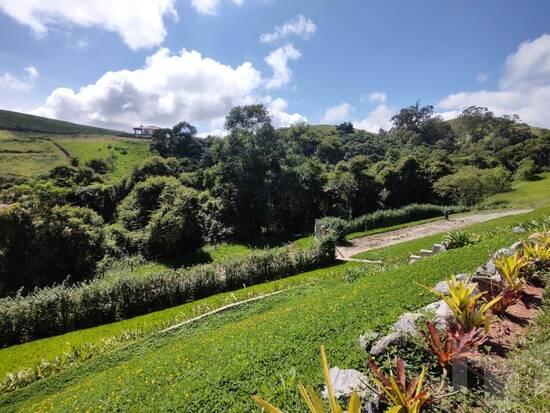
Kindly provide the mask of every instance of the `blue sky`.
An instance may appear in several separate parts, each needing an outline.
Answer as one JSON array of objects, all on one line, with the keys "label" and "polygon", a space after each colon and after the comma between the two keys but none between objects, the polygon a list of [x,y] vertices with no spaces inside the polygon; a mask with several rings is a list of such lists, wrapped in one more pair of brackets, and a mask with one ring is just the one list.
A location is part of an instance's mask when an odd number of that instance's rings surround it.
[{"label": "blue sky", "polygon": [[537,0],[512,1],[368,0],[331,1],[247,0],[57,0],[0,0],[0,108],[25,111],[72,121],[124,129],[143,122],[169,126],[182,119],[198,125],[200,131],[221,133],[224,115],[232,105],[260,102],[267,104],[278,127],[305,120],[311,123],[336,123],[351,119],[356,126],[373,131],[389,126],[388,120],[397,109],[417,101],[432,105],[445,117],[451,117],[470,104],[486,105],[498,113],[516,113],[529,123],[550,127],[550,46],[550,2]]}]

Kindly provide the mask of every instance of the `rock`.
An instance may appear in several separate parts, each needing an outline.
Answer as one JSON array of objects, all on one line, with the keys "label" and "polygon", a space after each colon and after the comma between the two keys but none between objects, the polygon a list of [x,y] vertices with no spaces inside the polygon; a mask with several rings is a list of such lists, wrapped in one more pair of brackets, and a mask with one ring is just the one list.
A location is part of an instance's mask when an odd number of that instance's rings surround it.
[{"label": "rock", "polygon": [[[491,276],[497,273],[497,269],[496,268],[493,260],[489,260],[485,265],[484,267],[487,274],[485,275],[490,276]],[[496,254],[495,255],[496,257]]]},{"label": "rock", "polygon": [[510,249],[515,252],[519,251],[522,247],[523,245],[523,241],[518,241],[516,242],[510,246]]},{"label": "rock", "polygon": [[432,247],[432,251],[434,254],[437,253],[441,252],[446,250],[445,246],[442,244],[433,244]]},{"label": "rock", "polygon": [[516,226],[511,229],[512,233],[523,233],[527,232],[526,229],[521,226]]},{"label": "rock", "polygon": [[402,335],[407,335],[415,337],[419,335],[418,329],[416,325],[416,321],[423,315],[420,313],[414,313],[408,312],[403,314],[393,326],[393,330],[397,332],[404,334]]},{"label": "rock", "polygon": [[445,295],[449,293],[449,289],[448,282],[446,281],[441,281],[437,283],[434,289],[440,292]]},{"label": "rock", "polygon": [[380,334],[374,331],[367,331],[362,335],[360,335],[359,339],[359,343],[360,347],[366,350],[380,337]]},{"label": "rock", "polygon": [[436,325],[437,326],[442,327],[447,325],[449,321],[453,320],[454,319],[454,315],[452,311],[445,301],[443,301],[440,306],[439,306],[435,312],[435,317],[434,321]]},{"label": "rock", "polygon": [[455,278],[457,279],[455,280],[462,281],[468,278],[469,276],[469,274],[467,273],[459,273],[461,274],[457,274]]},{"label": "rock", "polygon": [[423,312],[431,312],[435,313],[442,304],[444,304],[444,302],[443,300],[439,300],[439,301],[434,302],[427,305],[420,310]]},{"label": "rock", "polygon": [[513,255],[514,253],[514,251],[510,248],[505,247],[498,250],[493,254],[493,258],[495,259],[500,257],[504,255],[509,256]]},{"label": "rock", "polygon": [[[329,370],[330,379],[333,385],[334,393],[337,398],[349,398],[352,394],[355,391],[364,396],[368,388],[367,389],[368,377],[356,370],[352,369],[341,369],[337,367],[334,367]],[[325,385],[322,395],[325,399],[328,398],[327,386]]]},{"label": "rock", "polygon": [[376,342],[370,350],[370,354],[373,356],[378,356],[385,352],[388,347],[395,345],[401,345],[404,341],[404,337],[402,333],[397,332],[393,332],[383,337]]}]

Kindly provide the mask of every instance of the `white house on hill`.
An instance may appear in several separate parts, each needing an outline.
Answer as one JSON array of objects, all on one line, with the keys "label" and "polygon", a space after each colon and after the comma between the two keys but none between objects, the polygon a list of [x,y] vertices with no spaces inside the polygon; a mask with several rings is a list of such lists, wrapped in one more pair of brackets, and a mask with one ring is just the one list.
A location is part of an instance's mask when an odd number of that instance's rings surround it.
[{"label": "white house on hill", "polygon": [[140,127],[135,127],[133,128],[135,137],[148,138],[152,138],[153,134],[156,130],[161,129],[160,127],[149,125],[151,126],[145,126],[141,125]]}]

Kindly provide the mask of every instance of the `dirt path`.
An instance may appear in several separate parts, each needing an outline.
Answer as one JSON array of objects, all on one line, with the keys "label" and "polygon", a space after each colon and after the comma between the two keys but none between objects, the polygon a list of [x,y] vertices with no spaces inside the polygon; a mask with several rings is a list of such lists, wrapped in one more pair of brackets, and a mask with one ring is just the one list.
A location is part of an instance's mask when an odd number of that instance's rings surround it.
[{"label": "dirt path", "polygon": [[526,213],[532,211],[529,209],[522,209],[488,213],[482,213],[453,217],[448,221],[443,220],[431,222],[387,232],[355,239],[351,241],[352,246],[342,247],[336,247],[336,253],[337,259],[346,260],[350,259],[354,255],[363,252],[396,244],[424,237],[431,235],[461,228],[474,224],[491,220],[502,217]]}]

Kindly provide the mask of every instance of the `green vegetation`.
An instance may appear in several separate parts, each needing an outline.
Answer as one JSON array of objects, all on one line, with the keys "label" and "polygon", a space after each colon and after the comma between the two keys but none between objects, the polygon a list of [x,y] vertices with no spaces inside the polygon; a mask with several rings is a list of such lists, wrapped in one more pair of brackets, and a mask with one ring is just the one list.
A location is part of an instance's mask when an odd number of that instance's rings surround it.
[{"label": "green vegetation", "polygon": [[[325,343],[333,364],[341,367],[366,369],[366,356],[356,343],[357,337],[366,329],[384,330],[402,312],[417,308],[433,300],[432,295],[414,282],[432,285],[441,279],[442,275],[470,271],[486,261],[488,253],[517,240],[517,235],[508,230],[495,233],[474,245],[449,251],[411,265],[403,265],[346,283],[339,277],[351,263],[322,271],[322,282],[307,285],[216,315],[165,334],[155,335],[117,351],[99,356],[82,365],[2,397],[0,405],[10,409],[39,410],[54,406],[59,410],[102,406],[106,409],[130,410],[134,407],[160,409],[169,408],[192,412],[200,408],[212,410],[249,411],[254,404],[249,395],[256,394],[288,411],[301,406],[298,395],[284,390],[279,381],[281,372],[284,377],[294,367],[301,382],[321,383],[316,354],[320,343]],[[477,225],[476,230],[493,230],[501,226],[542,216],[548,210],[513,218],[515,222],[505,218]],[[124,398],[118,386],[124,386]],[[43,347],[49,340],[42,340]]]},{"label": "green vegetation", "polygon": [[541,179],[533,181],[523,181],[513,183],[511,192],[493,195],[487,198],[483,205],[492,206],[499,206],[539,208],[546,205],[550,202],[550,173],[540,173]]},{"label": "green vegetation", "polygon": [[141,140],[103,136],[89,136],[85,137],[57,137],[52,140],[59,145],[70,154],[71,158],[76,158],[83,165],[92,160],[97,159],[102,159],[107,161],[111,168],[108,174],[109,178],[118,180],[130,174],[136,166],[146,159],[152,156],[149,147],[149,142]]},{"label": "green vegetation", "polygon": [[92,134],[114,135],[122,132],[107,129],[88,126],[32,115],[16,112],[4,110],[0,110],[0,129],[19,131],[60,134]]}]

